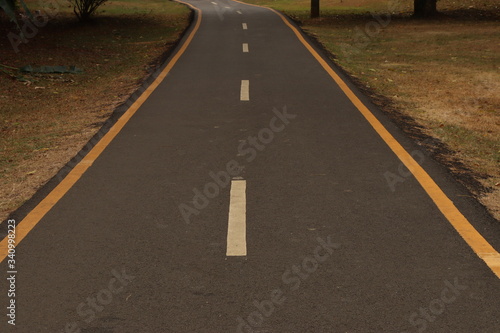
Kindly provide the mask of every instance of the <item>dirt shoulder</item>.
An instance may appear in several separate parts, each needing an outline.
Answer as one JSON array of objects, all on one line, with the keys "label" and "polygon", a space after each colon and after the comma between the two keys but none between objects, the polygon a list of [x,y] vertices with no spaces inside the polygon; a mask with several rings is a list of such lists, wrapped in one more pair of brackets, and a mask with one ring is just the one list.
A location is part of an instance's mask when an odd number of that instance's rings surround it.
[{"label": "dirt shoulder", "polygon": [[[111,115],[114,109],[125,101],[159,65],[164,56],[173,46],[189,23],[190,11],[184,6],[177,3],[154,1],[146,3],[135,1],[111,2],[97,17],[94,21],[84,25],[77,23],[74,17],[67,9],[58,11],[26,44],[19,45],[19,52],[15,53],[6,35],[17,31],[5,17],[0,17],[0,84],[0,121],[1,125],[0,146],[0,221],[4,219],[33,195],[37,190],[57,173],[71,158],[75,156]],[[22,73],[14,69],[27,65],[36,66],[76,66],[84,71],[78,74],[38,74]],[[32,10],[36,10],[36,3],[32,3]]]}]

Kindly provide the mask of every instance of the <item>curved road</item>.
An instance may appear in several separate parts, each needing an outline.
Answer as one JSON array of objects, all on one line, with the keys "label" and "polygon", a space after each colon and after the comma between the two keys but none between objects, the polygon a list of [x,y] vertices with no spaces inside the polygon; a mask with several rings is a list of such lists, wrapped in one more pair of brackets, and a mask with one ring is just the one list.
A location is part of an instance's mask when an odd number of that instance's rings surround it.
[{"label": "curved road", "polygon": [[[47,196],[46,211],[19,223],[17,232],[28,234],[16,248],[15,265],[14,281],[3,279],[0,299],[3,310],[15,299],[15,326],[8,323],[9,318],[3,313],[0,331],[30,333],[244,332],[278,333],[361,332],[500,332],[500,282],[497,276],[500,227],[470,195],[415,142],[408,138],[340,74],[324,68],[330,64],[315,47],[304,43],[275,11],[226,0],[189,0],[190,4],[201,10],[163,74],[123,118],[122,125],[102,140],[106,146],[102,154],[95,149],[73,170],[76,183]],[[402,162],[422,164],[409,172]],[[7,258],[0,266],[3,272],[9,271]],[[6,292],[13,285],[15,297]]]}]

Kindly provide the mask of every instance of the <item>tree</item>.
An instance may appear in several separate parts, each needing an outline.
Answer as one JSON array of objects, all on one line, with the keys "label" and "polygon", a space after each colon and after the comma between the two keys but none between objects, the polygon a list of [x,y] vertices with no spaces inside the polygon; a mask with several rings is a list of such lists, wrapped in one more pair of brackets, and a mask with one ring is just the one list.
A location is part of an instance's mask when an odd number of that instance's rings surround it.
[{"label": "tree", "polygon": [[432,16],[436,14],[437,12],[437,0],[414,0],[414,16],[419,18]]},{"label": "tree", "polygon": [[97,9],[100,6],[108,0],[68,0],[73,6],[73,11],[80,21],[88,21],[92,15]]},{"label": "tree", "polygon": [[311,18],[316,18],[320,16],[320,0],[311,0],[311,15],[310,13]]}]

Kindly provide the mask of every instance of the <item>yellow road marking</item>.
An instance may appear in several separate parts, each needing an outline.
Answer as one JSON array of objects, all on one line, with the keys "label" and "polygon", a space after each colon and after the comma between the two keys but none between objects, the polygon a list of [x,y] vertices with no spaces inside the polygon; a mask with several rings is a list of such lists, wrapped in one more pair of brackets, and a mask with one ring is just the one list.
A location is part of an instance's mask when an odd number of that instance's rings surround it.
[{"label": "yellow road marking", "polygon": [[283,14],[271,8],[248,4],[242,2],[237,0],[232,0],[243,4],[267,9],[272,11],[278,15],[283,21],[294,33],[299,40],[320,64],[324,69],[337,84],[375,130],[402,162],[411,172],[436,205],[441,212],[478,256],[488,265],[498,278],[500,278],[500,255],[472,225],[467,219],[456,207],[443,191],[427,173],[400,144],[361,101],[348,86],[328,64],[304,38],[300,32],[293,26]]},{"label": "yellow road marking", "polygon": [[[153,82],[118,120],[112,127],[91,150],[51,192],[17,225],[15,237],[16,247],[38,223],[83,175],[121,130],[164,79],[185,51],[191,42],[199,27],[201,22],[202,14],[200,10],[189,4],[179,1],[189,6],[198,12],[198,19],[193,29],[179,50],[173,57],[167,65]],[[6,237],[0,244],[0,263],[5,259],[8,253],[8,238]]]}]

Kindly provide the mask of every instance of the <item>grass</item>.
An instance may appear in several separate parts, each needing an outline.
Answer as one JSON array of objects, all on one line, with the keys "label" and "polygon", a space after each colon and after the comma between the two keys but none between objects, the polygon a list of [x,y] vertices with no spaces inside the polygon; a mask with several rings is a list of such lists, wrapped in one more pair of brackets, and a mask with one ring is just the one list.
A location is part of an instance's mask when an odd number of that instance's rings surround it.
[{"label": "grass", "polygon": [[[0,17],[0,64],[8,67],[0,67],[0,121],[1,129],[0,142],[0,218],[4,219],[11,212],[32,196],[37,189],[53,176],[64,164],[68,162],[97,131],[110,115],[116,106],[124,102],[157,65],[160,58],[174,43],[189,23],[189,11],[185,6],[172,2],[156,0],[145,1],[128,0],[124,1],[111,1],[102,6],[93,21],[86,24],[77,23],[70,7],[61,7],[28,43],[19,46],[20,53],[14,52],[6,36],[15,29],[4,17]],[[85,71],[81,74],[23,74],[11,69],[26,65],[75,65]],[[38,1],[26,1],[33,11],[40,9]]]},{"label": "grass", "polygon": [[[401,2],[395,10],[388,10],[387,1],[377,0],[321,0],[322,16],[317,19],[309,19],[309,1],[275,0],[245,0],[250,3],[265,5],[282,11],[300,22],[304,30],[313,36],[331,52],[333,60],[348,72],[374,99],[376,103],[396,116],[401,113],[414,119],[425,134],[441,140],[449,149],[436,157],[449,166],[459,179],[464,171],[472,175],[482,186],[470,181],[463,181],[490,210],[495,217],[500,219],[500,55],[500,32],[498,25],[500,6],[496,0],[468,0],[462,1],[442,0],[438,2],[438,9],[445,15],[433,20],[415,20],[411,18],[411,1]],[[383,27],[377,26],[377,13],[381,19],[390,23]],[[456,167],[456,161],[463,163],[465,168]]]}]

